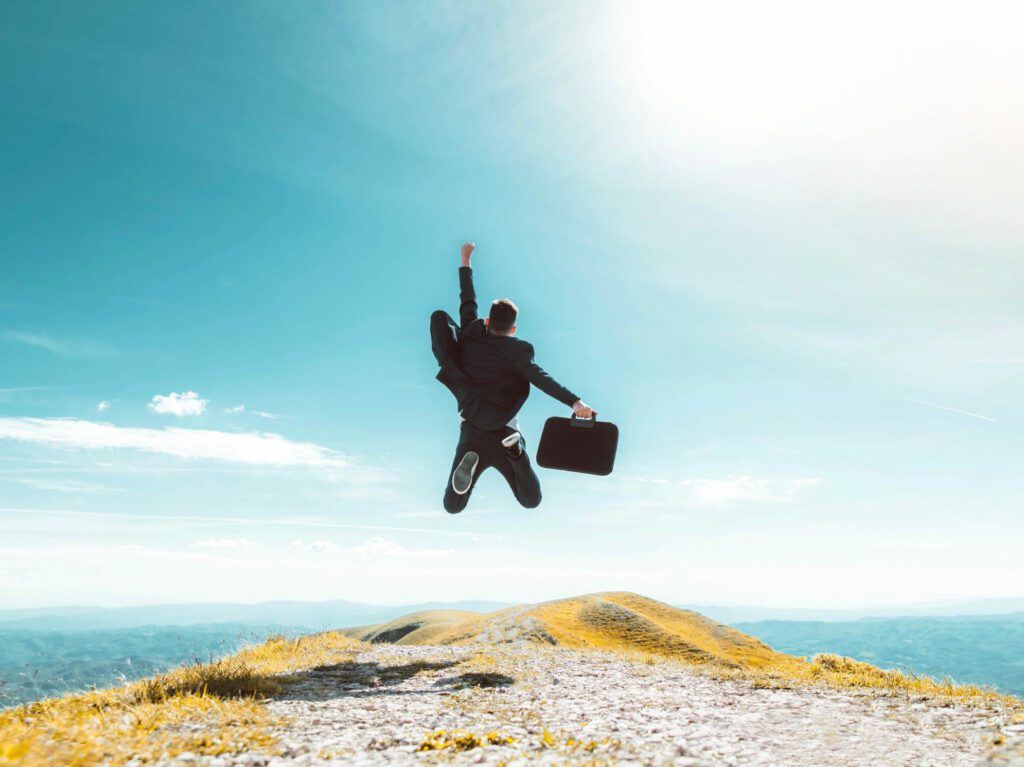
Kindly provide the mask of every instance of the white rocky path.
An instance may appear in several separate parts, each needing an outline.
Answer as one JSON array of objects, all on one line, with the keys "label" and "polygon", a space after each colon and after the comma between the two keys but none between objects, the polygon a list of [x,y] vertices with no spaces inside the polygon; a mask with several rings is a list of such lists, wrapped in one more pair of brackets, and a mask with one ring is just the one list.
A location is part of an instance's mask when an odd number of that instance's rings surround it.
[{"label": "white rocky path", "polygon": [[[762,765],[825,767],[831,765],[975,766],[996,758],[999,764],[1024,764],[1014,755],[1024,730],[1002,709],[944,705],[869,692],[816,689],[758,689],[745,682],[725,681],[696,673],[682,664],[634,662],[615,655],[521,646],[469,648],[378,646],[360,654],[354,661],[305,673],[268,707],[287,723],[275,732],[281,752],[275,756],[245,754],[193,760],[207,765],[288,767],[317,764],[384,765],[474,764]],[[992,754],[990,743],[1004,741],[1000,756]],[[441,750],[419,750],[433,745]]]}]

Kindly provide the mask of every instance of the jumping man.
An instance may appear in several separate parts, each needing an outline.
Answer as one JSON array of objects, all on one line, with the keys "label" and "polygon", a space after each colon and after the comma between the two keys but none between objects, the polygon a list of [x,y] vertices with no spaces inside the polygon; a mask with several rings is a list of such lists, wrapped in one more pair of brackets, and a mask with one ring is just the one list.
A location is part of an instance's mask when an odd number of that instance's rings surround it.
[{"label": "jumping man", "polygon": [[487,467],[494,467],[505,477],[519,503],[526,508],[537,507],[541,500],[539,480],[530,463],[516,416],[529,395],[531,384],[571,408],[578,417],[590,418],[596,413],[577,396],[558,383],[535,363],[533,345],[515,337],[518,309],[510,299],[494,300],[487,318],[479,319],[470,263],[476,245],[468,242],[461,247],[459,324],[443,311],[433,312],[430,327],[433,352],[441,368],[436,377],[455,395],[462,420],[460,436],[444,496],[444,507],[450,513],[458,513],[464,509],[479,476]]}]

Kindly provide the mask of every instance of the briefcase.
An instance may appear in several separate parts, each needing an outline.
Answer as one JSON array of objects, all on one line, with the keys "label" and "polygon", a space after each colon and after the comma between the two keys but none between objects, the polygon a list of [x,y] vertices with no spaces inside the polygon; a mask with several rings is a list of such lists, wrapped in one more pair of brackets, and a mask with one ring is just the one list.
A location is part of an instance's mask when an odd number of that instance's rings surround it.
[{"label": "briefcase", "polygon": [[545,423],[535,458],[539,465],[546,468],[608,476],[612,472],[618,443],[618,428],[610,422],[598,422],[596,416],[591,419],[579,419],[574,414],[571,418],[549,417]]}]

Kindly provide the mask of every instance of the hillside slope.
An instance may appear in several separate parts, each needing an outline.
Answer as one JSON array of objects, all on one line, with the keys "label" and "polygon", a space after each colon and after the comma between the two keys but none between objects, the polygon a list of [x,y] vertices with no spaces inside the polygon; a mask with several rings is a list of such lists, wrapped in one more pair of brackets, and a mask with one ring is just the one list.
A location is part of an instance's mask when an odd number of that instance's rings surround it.
[{"label": "hillside slope", "polygon": [[570,648],[644,652],[694,663],[749,669],[777,668],[800,663],[799,659],[775,651],[758,639],[696,613],[628,592],[606,592],[505,609],[485,614],[449,611],[427,611],[410,614],[384,623],[345,630],[345,635],[368,642],[408,645],[495,645],[516,642],[526,642]]},{"label": "hillside slope", "polygon": [[975,688],[961,688],[884,671],[835,656],[822,656],[808,663],[700,615],[633,594],[614,591],[490,612],[423,611],[379,625],[266,642],[215,663],[191,666],[118,688],[46,701],[0,712],[0,767],[101,767],[152,764],[164,767],[310,767],[316,765],[565,764],[591,767],[614,763],[802,767],[923,764],[971,767],[986,758],[1007,765],[1024,759],[1024,718],[1020,701]]}]

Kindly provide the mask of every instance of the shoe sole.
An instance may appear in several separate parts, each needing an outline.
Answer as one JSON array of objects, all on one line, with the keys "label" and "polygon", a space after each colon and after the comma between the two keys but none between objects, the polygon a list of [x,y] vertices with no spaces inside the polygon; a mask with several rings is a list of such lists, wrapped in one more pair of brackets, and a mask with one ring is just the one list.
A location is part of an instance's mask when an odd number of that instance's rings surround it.
[{"label": "shoe sole", "polygon": [[472,484],[473,477],[479,461],[479,457],[477,453],[470,451],[465,454],[457,467],[453,473],[451,483],[453,491],[459,495],[463,495],[468,492]]},{"label": "shoe sole", "polygon": [[523,456],[525,452],[525,440],[520,432],[516,431],[507,437],[501,440],[501,442],[509,458],[513,460],[517,460]]}]

